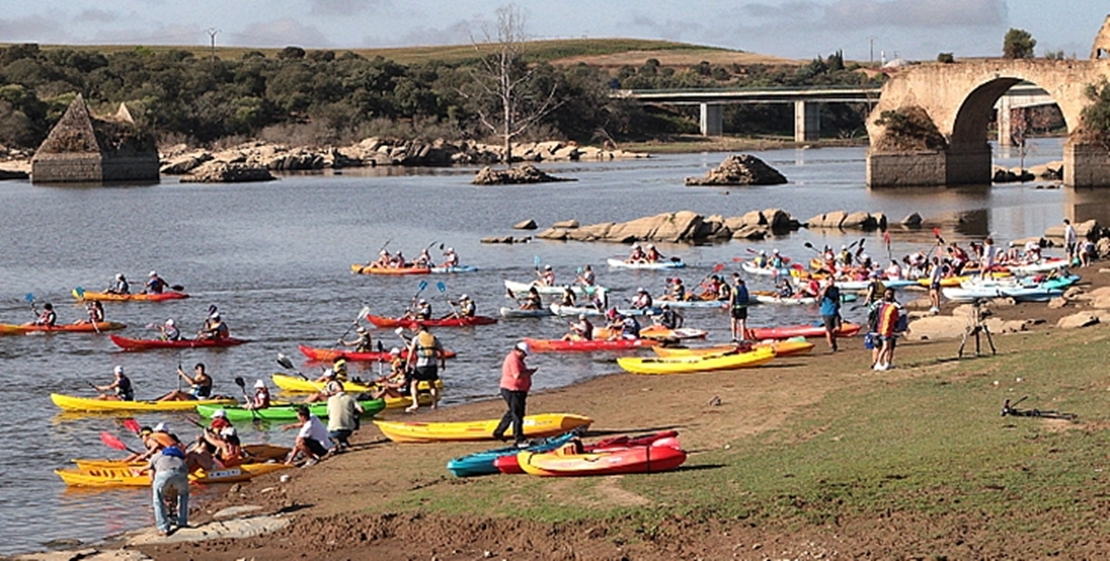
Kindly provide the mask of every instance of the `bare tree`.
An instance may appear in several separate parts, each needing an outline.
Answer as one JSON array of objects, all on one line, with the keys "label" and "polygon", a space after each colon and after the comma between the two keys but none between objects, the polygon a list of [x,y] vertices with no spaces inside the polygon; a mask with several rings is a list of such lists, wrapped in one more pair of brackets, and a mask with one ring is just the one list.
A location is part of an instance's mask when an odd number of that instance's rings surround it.
[{"label": "bare tree", "polygon": [[483,28],[483,42],[471,40],[479,58],[479,66],[471,71],[473,90],[459,92],[474,102],[475,110],[482,125],[504,141],[504,161],[507,167],[512,163],[512,141],[558,106],[555,96],[556,86],[552,85],[548,88],[538,88],[535,79],[535,69],[524,60],[525,34],[525,18],[519,7],[507,4],[496,11],[497,21],[494,33],[487,27]]}]

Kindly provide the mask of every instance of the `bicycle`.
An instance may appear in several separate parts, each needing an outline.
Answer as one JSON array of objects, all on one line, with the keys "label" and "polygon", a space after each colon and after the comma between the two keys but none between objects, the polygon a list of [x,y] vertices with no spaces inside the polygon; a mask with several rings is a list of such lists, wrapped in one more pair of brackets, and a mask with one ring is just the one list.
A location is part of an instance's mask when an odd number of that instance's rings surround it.
[{"label": "bicycle", "polygon": [[1071,420],[1076,420],[1079,416],[1075,414],[1064,413],[1054,410],[1042,410],[1034,409],[1020,410],[1015,407],[1029,396],[1025,396],[1012,404],[1009,399],[1005,399],[1001,412],[1001,416],[1033,417],[1054,419]]}]

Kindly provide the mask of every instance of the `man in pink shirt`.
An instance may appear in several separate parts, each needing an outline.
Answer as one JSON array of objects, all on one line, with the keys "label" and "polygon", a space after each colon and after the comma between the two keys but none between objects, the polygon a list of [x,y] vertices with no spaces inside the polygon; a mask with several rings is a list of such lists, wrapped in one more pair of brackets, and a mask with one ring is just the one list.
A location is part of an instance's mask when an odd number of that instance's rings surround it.
[{"label": "man in pink shirt", "polygon": [[520,341],[508,354],[503,361],[500,385],[500,394],[507,404],[508,409],[493,433],[493,437],[499,440],[504,440],[504,435],[511,423],[515,444],[520,448],[528,445],[523,433],[523,421],[525,414],[527,394],[531,386],[532,377],[537,369],[527,367],[524,360],[529,350],[528,344]]}]

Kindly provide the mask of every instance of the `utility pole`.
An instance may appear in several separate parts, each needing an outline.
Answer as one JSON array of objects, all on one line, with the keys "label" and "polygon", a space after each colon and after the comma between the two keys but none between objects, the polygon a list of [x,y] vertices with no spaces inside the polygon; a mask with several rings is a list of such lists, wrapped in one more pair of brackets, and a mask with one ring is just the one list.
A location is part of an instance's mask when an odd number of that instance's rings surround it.
[{"label": "utility pole", "polygon": [[874,63],[874,46],[876,37],[873,36],[869,37],[869,62]]},{"label": "utility pole", "polygon": [[221,30],[214,28],[210,28],[206,30],[210,37],[211,60],[214,62],[216,58],[215,51],[216,36]]}]

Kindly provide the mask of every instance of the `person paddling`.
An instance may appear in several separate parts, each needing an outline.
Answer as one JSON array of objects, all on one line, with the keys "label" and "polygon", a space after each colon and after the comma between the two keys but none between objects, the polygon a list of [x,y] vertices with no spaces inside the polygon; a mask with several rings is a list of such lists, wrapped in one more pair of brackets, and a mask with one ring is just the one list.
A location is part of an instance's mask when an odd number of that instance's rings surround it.
[{"label": "person paddling", "polygon": [[196,363],[194,367],[194,374],[191,376],[184,372],[182,368],[178,366],[176,373],[179,377],[185,380],[190,387],[189,391],[175,390],[160,398],[156,401],[183,401],[209,399],[212,394],[213,380],[207,373],[204,363]]},{"label": "person paddling", "polygon": [[105,320],[105,312],[102,304],[98,299],[91,302],[86,302],[85,306],[88,316],[88,320],[82,320],[77,323],[103,323]]},{"label": "person paddling", "polygon": [[476,314],[476,303],[466,294],[462,294],[457,304],[453,303],[459,307],[446,317],[462,318],[473,318]]},{"label": "person paddling", "polygon": [[111,384],[104,386],[93,386],[99,392],[113,392],[112,394],[102,393],[96,398],[100,400],[119,401],[134,401],[134,392],[131,380],[125,375],[124,366],[118,365],[113,368],[114,379]]},{"label": "person paddling", "polygon": [[647,249],[645,256],[647,262],[653,263],[662,262],[665,258],[656,248],[653,244],[648,244]]},{"label": "person paddling", "polygon": [[148,294],[161,294],[168,286],[167,282],[159,276],[156,271],[152,270],[147,277],[149,277],[145,284],[144,292]]},{"label": "person paddling", "polygon": [[586,314],[579,314],[577,321],[569,323],[569,332],[561,339],[569,341],[588,341],[593,339],[593,334],[594,326],[588,319]]},{"label": "person paddling", "polygon": [[111,286],[106,291],[107,293],[124,295],[126,294],[130,294],[130,286],[124,275],[122,273],[115,275],[115,280]]},{"label": "person paddling", "polygon": [[460,259],[458,255],[453,247],[449,247],[444,251],[443,255],[447,259],[440,265],[444,268],[458,267],[460,263]]},{"label": "person paddling", "polygon": [[538,279],[533,281],[533,285],[544,286],[550,287],[555,286],[555,274],[551,265],[545,265],[543,272],[537,271]]},{"label": "person paddling", "polygon": [[219,312],[214,312],[209,316],[209,320],[204,328],[198,332],[197,337],[199,339],[215,340],[226,339],[230,337],[228,325],[223,321]]},{"label": "person paddling", "polygon": [[175,322],[172,318],[169,318],[161,325],[156,326],[160,333],[160,338],[165,341],[178,341],[181,337],[179,329],[176,327]]},{"label": "person paddling", "polygon": [[50,327],[54,327],[57,321],[57,317],[52,304],[48,302],[44,304],[44,310],[33,323],[34,325]]},{"label": "person paddling", "polygon": [[342,339],[337,339],[337,345],[342,345],[348,347],[354,347],[355,352],[364,353],[373,352],[372,338],[368,330],[364,327],[360,325],[355,328],[356,334],[356,339],[349,341]]},{"label": "person paddling", "polygon": [[520,310],[538,310],[542,309],[542,299],[538,291],[534,285],[529,290],[527,295],[520,300]]}]

